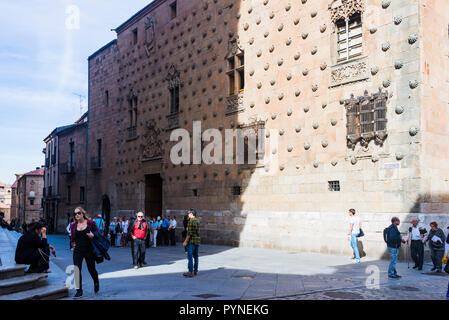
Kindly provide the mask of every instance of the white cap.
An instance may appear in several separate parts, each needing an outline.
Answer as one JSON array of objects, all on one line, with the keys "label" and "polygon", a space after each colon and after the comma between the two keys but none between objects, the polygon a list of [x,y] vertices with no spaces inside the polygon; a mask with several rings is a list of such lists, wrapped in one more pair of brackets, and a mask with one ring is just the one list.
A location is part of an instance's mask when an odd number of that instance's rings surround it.
[{"label": "white cap", "polygon": [[157,220],[160,220],[162,218],[159,216],[158,215]]}]

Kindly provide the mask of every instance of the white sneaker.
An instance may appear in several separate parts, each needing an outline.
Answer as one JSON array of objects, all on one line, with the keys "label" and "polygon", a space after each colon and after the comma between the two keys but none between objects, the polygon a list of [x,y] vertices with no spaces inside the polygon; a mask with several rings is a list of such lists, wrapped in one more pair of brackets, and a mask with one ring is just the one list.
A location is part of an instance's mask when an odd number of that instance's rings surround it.
[{"label": "white sneaker", "polygon": [[360,260],[355,259],[354,262],[355,263],[360,263]]}]

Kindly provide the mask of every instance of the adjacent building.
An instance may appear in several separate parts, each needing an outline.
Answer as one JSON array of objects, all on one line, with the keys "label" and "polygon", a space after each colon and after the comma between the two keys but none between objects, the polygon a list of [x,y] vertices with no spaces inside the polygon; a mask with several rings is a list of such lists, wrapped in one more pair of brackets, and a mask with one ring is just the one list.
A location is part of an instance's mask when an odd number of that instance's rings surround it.
[{"label": "adjacent building", "polygon": [[[361,217],[366,235],[361,241],[364,251],[371,256],[383,256],[386,252],[382,237],[382,229],[389,225],[392,216],[399,216],[403,222],[401,231],[407,229],[406,223],[416,216],[424,223],[435,220],[446,227],[449,215],[449,152],[445,145],[449,132],[448,91],[449,1],[411,0],[404,1],[376,0],[262,0],[155,0],[115,29],[118,37],[89,57],[89,104],[85,170],[87,179],[70,189],[84,188],[83,203],[90,213],[102,212],[107,220],[116,215],[129,215],[143,209],[147,215],[174,214],[181,220],[186,208],[199,208],[202,225],[202,240],[207,243],[343,254],[352,253],[346,239],[348,208],[355,208]],[[257,151],[255,164],[221,164],[219,155],[213,164],[173,163],[171,152],[179,137],[177,129],[185,129],[193,143],[183,151],[190,153],[198,144],[203,152],[221,153],[211,147],[211,140],[224,150],[226,130],[255,129],[262,149]],[[48,139],[47,156],[56,141]],[[201,122],[200,133],[193,127],[196,120]],[[69,191],[58,188],[60,195]],[[217,129],[202,136],[207,129]]]},{"label": "adjacent building", "polygon": [[42,202],[43,196],[44,174],[44,168],[35,168],[37,169],[21,175],[15,175],[19,178],[13,186],[13,197],[12,195],[13,214],[10,218],[16,218],[21,223],[30,223],[33,221],[39,221],[43,216]]},{"label": "adjacent building", "polygon": [[73,124],[60,127],[53,130],[51,134],[44,139],[46,146],[44,150],[45,158],[44,189],[43,193],[44,197],[43,202],[44,216],[49,225],[49,232],[63,232],[70,220],[76,206],[80,206],[84,205],[86,172],[85,168],[86,158],[86,144],[87,112]]},{"label": "adjacent building", "polygon": [[8,185],[0,181],[0,211],[4,213],[5,215],[5,219],[6,221],[10,221],[11,217],[10,218],[11,212],[11,185]]}]

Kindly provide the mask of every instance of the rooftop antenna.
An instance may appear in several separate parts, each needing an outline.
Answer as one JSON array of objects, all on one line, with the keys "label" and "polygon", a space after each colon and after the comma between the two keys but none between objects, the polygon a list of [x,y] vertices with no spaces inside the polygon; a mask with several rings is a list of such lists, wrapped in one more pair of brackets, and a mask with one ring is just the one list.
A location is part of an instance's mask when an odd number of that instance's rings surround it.
[{"label": "rooftop antenna", "polygon": [[85,97],[84,95],[76,93],[72,93],[75,95],[79,97],[80,101],[80,118],[83,114],[83,109],[82,102]]}]

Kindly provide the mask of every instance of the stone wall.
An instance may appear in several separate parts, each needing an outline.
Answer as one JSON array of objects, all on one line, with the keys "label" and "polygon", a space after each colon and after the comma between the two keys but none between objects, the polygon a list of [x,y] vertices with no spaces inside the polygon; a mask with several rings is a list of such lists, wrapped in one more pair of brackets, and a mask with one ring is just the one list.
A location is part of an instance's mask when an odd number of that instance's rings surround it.
[{"label": "stone wall", "polygon": [[[29,223],[34,220],[34,221],[38,221],[42,216],[43,211],[42,208],[42,203],[43,191],[44,183],[43,176],[35,176],[23,175],[18,182],[18,215],[21,222]],[[29,197],[31,191],[33,191],[35,195],[34,203],[31,204]]]},{"label": "stone wall", "polygon": [[[73,129],[66,131],[59,135],[59,162],[64,172],[60,172],[59,181],[59,193],[61,194],[61,198],[58,204],[58,212],[56,232],[65,232],[67,225],[72,218],[73,220],[73,213],[76,207],[81,206],[83,207],[85,203],[81,198],[81,194],[80,187],[85,187],[86,171],[86,163],[85,159],[86,155],[86,133],[87,123],[84,125],[80,125]],[[74,162],[73,171],[67,171],[68,167],[63,167],[70,164],[70,143],[74,143]],[[69,200],[69,185],[71,193]]]},{"label": "stone wall", "polygon": [[427,1],[421,0],[419,11],[422,27],[420,31],[420,67],[421,77],[420,90],[422,94],[420,100],[421,110],[420,129],[418,134],[422,142],[422,152],[420,165],[422,178],[420,194],[420,212],[443,213],[449,213],[449,165],[447,160],[449,156],[447,145],[449,134],[449,118],[448,105],[449,79],[447,71],[449,67],[449,61],[448,57],[449,45],[448,25],[449,17],[449,1]]},{"label": "stone wall", "polygon": [[[364,219],[366,236],[362,241],[369,256],[384,256],[382,229],[390,224],[391,215],[400,216],[405,224],[418,214],[426,224],[430,218],[446,221],[445,197],[434,197],[439,209],[433,211],[424,205],[423,191],[444,193],[447,178],[439,179],[436,188],[431,177],[446,177],[445,168],[448,156],[438,141],[444,141],[447,94],[443,71],[435,80],[425,80],[425,60],[433,69],[444,70],[445,63],[442,54],[434,57],[432,49],[447,36],[447,24],[443,13],[436,19],[423,19],[438,10],[434,2],[414,0],[258,1],[199,1],[177,0],[177,18],[170,19],[170,1],[156,1],[117,29],[117,39],[89,58],[89,158],[96,156],[96,139],[103,139],[104,166],[97,170],[88,170],[88,207],[90,211],[101,210],[103,196],[108,195],[113,213],[145,210],[145,175],[159,173],[163,179],[163,209],[181,217],[185,209],[192,207],[200,209],[205,241],[212,243],[349,254],[350,249],[346,239],[348,208],[355,208]],[[200,119],[202,128],[233,129],[262,120],[266,129],[264,158],[255,165],[173,165],[170,160],[170,134],[175,127],[186,128],[192,135],[192,122]],[[378,141],[370,140],[365,146],[347,140],[347,108],[352,99],[379,93],[387,94],[387,136]],[[337,62],[335,17],[346,17],[357,12],[362,14],[362,55],[347,62]],[[234,97],[229,97],[227,57],[244,52],[245,89]],[[180,83],[180,108],[178,113],[170,115],[169,83]],[[437,117],[429,100],[435,98],[442,117]],[[340,191],[329,191],[329,181],[339,181]],[[434,30],[446,30],[431,37],[423,37]],[[109,105],[105,107],[105,91],[109,92]],[[241,188],[241,194],[232,194],[236,186]],[[442,215],[425,215],[435,211]],[[437,136],[432,131],[444,132]]]}]

